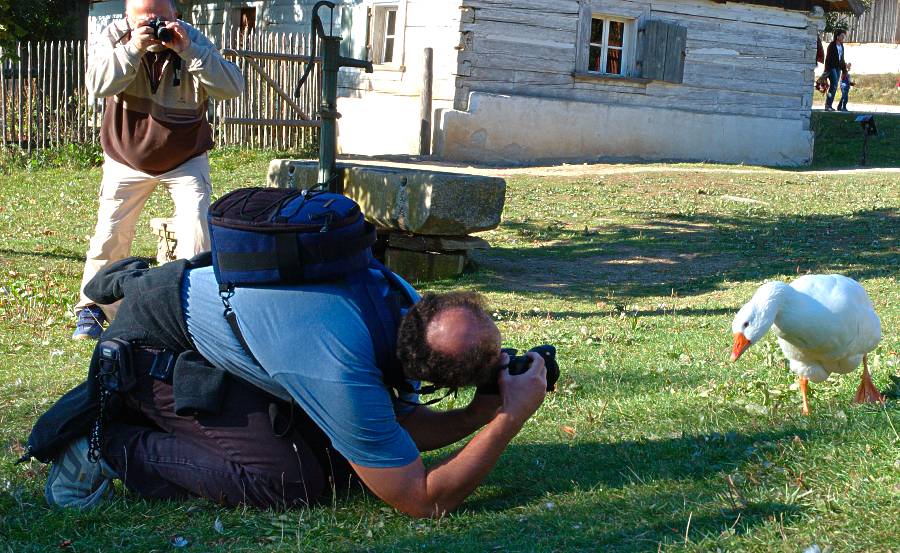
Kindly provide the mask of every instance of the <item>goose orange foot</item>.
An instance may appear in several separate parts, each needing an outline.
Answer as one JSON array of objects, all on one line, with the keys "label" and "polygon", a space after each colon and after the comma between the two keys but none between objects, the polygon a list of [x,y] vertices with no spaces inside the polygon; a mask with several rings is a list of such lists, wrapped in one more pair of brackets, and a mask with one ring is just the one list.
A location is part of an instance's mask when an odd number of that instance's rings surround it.
[{"label": "goose orange foot", "polygon": [[808,378],[801,376],[799,380],[802,402],[802,407],[801,411],[802,415],[807,416],[810,414],[808,402]]},{"label": "goose orange foot", "polygon": [[863,371],[861,381],[856,393],[854,400],[854,403],[860,404],[863,403],[872,403],[877,402],[884,403],[885,400],[873,383],[867,368],[867,357],[863,356]]}]

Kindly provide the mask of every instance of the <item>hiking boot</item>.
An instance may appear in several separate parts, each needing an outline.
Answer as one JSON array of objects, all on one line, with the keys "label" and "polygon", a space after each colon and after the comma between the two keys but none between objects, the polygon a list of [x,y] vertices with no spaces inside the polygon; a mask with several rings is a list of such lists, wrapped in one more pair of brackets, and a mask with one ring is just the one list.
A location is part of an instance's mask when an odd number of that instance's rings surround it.
[{"label": "hiking boot", "polygon": [[69,445],[51,465],[45,490],[45,498],[50,505],[65,508],[89,509],[94,507],[112,491],[110,484],[117,475],[107,463],[101,459],[95,464],[88,459],[89,446],[87,437],[82,437]]},{"label": "hiking boot", "polygon": [[103,331],[103,323],[107,320],[105,314],[99,306],[91,305],[84,308],[79,312],[77,317],[76,328],[72,336],[72,340],[85,340],[87,339],[98,340]]}]

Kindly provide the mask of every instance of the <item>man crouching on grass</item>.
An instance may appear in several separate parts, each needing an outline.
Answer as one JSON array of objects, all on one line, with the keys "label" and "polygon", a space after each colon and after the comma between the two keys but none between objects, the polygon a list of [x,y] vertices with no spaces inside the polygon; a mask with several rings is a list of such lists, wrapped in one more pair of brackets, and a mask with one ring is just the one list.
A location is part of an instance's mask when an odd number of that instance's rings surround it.
[{"label": "man crouching on grass", "polygon": [[[273,287],[238,287],[231,299],[245,343],[243,347],[222,315],[222,302],[213,269],[202,262],[181,260],[153,269],[133,257],[104,268],[85,290],[96,302],[107,303],[124,297],[118,316],[101,338],[101,345],[112,338],[140,339],[134,359],[150,359],[157,348],[181,344],[173,380],[153,378],[140,366],[131,389],[118,397],[122,409],[104,425],[102,440],[76,439],[55,456],[46,488],[47,501],[58,506],[87,508],[102,500],[115,477],[140,497],[166,499],[201,497],[229,506],[248,504],[261,508],[289,508],[331,497],[332,486],[345,487],[354,476],[388,504],[414,517],[438,517],[457,508],[483,481],[509,443],[543,402],[547,386],[545,360],[534,352],[527,372],[513,376],[503,368],[510,360],[501,349],[501,335],[479,295],[469,292],[424,295],[396,324],[396,357],[411,386],[423,380],[450,389],[498,381],[500,395],[477,393],[465,408],[439,412],[417,403],[417,394],[395,397],[378,366],[372,338],[360,314],[372,297],[343,282],[319,282]],[[427,469],[419,453],[455,444],[474,432],[474,437],[464,447]],[[370,270],[376,297],[387,299],[389,287],[385,274]],[[185,357],[202,367],[183,380],[178,364]],[[273,416],[272,405],[285,400],[300,409],[280,409],[288,416]],[[227,384],[212,391],[216,371],[227,371]],[[411,299],[419,296],[401,280]]]}]

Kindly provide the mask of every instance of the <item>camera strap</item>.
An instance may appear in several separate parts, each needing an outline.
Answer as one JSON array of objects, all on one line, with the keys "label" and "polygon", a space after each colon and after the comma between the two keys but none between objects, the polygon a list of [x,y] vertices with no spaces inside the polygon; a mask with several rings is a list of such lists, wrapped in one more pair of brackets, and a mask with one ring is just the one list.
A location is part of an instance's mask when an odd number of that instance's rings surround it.
[{"label": "camera strap", "polygon": [[[438,403],[451,395],[455,395],[457,393],[457,389],[450,389],[443,395],[425,402],[407,400],[397,395],[396,397],[397,401],[408,405],[417,406],[429,406]],[[440,389],[439,387],[432,385],[420,388],[416,393],[423,395],[427,395],[435,392]]]}]

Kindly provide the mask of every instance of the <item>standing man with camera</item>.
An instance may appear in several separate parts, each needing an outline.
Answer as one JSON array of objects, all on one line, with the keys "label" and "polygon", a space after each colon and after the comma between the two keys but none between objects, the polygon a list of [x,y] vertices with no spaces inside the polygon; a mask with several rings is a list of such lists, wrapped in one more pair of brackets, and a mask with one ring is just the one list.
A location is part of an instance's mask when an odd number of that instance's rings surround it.
[{"label": "standing man with camera", "polygon": [[211,196],[210,170],[207,151],[213,147],[212,130],[206,116],[208,98],[224,100],[240,96],[244,86],[243,76],[234,64],[225,60],[210,41],[195,28],[177,19],[173,0],[126,0],[126,18],[109,24],[92,48],[86,80],[89,93],[107,99],[100,133],[104,162],[96,228],[88,249],[73,339],[98,339],[107,318],[115,315],[115,306],[98,306],[84,295],[84,286],[102,267],[129,255],[137,221],[144,204],[157,186],[162,185],[169,191],[175,205],[176,257],[187,258],[210,248],[206,218]]}]

